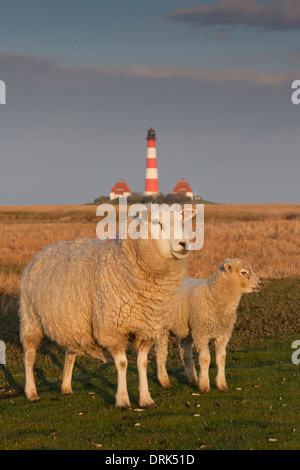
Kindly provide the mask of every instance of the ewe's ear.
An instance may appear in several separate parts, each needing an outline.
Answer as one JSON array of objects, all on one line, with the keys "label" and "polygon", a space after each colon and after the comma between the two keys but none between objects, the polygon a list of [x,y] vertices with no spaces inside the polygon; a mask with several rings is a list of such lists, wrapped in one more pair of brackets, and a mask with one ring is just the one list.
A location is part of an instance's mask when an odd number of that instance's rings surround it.
[{"label": "ewe's ear", "polygon": [[138,216],[142,223],[146,224],[148,221],[148,212],[147,210],[143,210],[138,213]]},{"label": "ewe's ear", "polygon": [[181,213],[182,220],[185,221],[192,219],[196,214],[197,212],[197,210],[193,208],[185,208],[187,209],[183,209],[180,213]]},{"label": "ewe's ear", "polygon": [[227,272],[232,272],[232,265],[229,261],[228,263],[225,259],[224,266],[224,270]]},{"label": "ewe's ear", "polygon": [[148,211],[145,205],[141,204],[135,204],[130,207],[128,214],[129,217],[139,218],[139,220],[143,223],[147,223],[148,219]]}]

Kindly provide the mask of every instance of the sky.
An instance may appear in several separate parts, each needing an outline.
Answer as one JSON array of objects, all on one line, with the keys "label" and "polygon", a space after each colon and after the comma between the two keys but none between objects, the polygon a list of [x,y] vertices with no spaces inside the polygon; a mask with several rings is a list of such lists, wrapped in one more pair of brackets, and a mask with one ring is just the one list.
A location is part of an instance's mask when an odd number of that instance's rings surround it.
[{"label": "sky", "polygon": [[0,104],[0,205],[77,204],[91,202],[100,195],[108,195],[115,182],[123,178],[133,191],[144,191],[146,162],[147,131],[151,126],[156,130],[159,185],[164,194],[170,193],[182,176],[188,181],[193,191],[204,199],[221,203],[300,203],[299,176],[300,106],[292,103],[292,82],[300,79],[300,1],[294,0],[129,0],[0,0],[0,79],[6,84],[6,104]]}]

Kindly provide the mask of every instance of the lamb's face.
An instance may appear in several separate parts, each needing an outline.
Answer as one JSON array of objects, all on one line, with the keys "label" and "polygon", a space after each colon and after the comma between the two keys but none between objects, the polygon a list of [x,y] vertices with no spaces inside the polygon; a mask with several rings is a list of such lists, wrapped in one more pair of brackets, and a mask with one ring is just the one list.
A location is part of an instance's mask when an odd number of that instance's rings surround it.
[{"label": "lamb's face", "polygon": [[151,218],[149,222],[149,235],[160,254],[165,258],[183,259],[187,257],[189,252],[188,251],[189,241],[183,230],[184,221],[185,221],[194,216],[196,212],[192,209],[190,210],[170,211],[168,207],[165,211],[163,210],[155,211],[151,214]]},{"label": "lamb's face", "polygon": [[246,261],[239,259],[233,259],[229,260],[225,260],[224,265],[225,271],[230,275],[234,276],[234,281],[237,282],[242,293],[246,293],[257,292],[261,290],[262,284],[260,280],[253,270],[250,264]]}]

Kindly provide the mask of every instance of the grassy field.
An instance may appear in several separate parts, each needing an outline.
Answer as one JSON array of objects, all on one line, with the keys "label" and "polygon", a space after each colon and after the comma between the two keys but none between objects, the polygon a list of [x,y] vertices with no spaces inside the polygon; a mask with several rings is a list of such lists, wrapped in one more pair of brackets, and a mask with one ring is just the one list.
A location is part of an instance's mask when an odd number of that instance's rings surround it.
[{"label": "grassy field", "polygon": [[228,350],[227,379],[230,390],[227,394],[219,392],[214,385],[216,369],[213,361],[211,369],[212,388],[209,394],[202,395],[186,381],[175,342],[171,339],[168,365],[172,386],[169,390],[163,390],[156,379],[155,356],[151,350],[149,365],[149,386],[157,407],[141,411],[138,406],[138,383],[135,352],[129,351],[128,385],[131,402],[131,410],[121,411],[114,408],[117,378],[115,365],[105,365],[88,357],[80,357],[75,363],[73,384],[74,396],[62,397],[59,389],[65,352],[45,338],[38,351],[35,371],[41,402],[27,403],[23,394],[24,381],[23,355],[18,336],[19,326],[17,314],[20,276],[24,267],[36,252],[46,245],[62,239],[69,240],[81,237],[95,238],[96,219],[94,206],[0,207],[0,340],[5,341],[7,349],[7,365],[0,365],[0,449],[90,449],[99,450],[148,449],[169,450],[266,449],[300,449],[300,423],[299,366],[292,363],[292,343],[300,338],[300,296],[299,291],[300,269],[299,239],[300,205],[290,205],[232,206],[205,206],[205,245],[201,251],[190,256],[188,268],[190,277],[210,277],[226,257],[239,256],[249,260],[257,273],[263,280],[263,290],[259,293],[244,296],[239,307],[237,323]]},{"label": "grassy field", "polygon": [[[60,396],[60,385],[64,356],[63,351],[48,340],[44,340],[39,350],[36,366],[36,379],[41,401],[36,403],[27,403],[23,393],[24,379],[23,358],[18,339],[18,320],[16,315],[0,316],[0,324],[7,346],[7,367],[0,365],[0,412],[1,420],[0,449],[93,449],[114,450],[133,449],[186,450],[209,449],[299,449],[300,430],[299,397],[299,368],[291,362],[292,342],[300,336],[290,332],[299,329],[299,294],[296,281],[285,280],[283,291],[277,291],[282,281],[277,280],[268,282],[261,294],[244,297],[239,309],[239,319],[228,351],[227,378],[230,390],[227,394],[219,392],[214,385],[216,370],[213,362],[211,370],[212,388],[210,394],[200,395],[198,389],[189,385],[185,379],[175,343],[171,341],[168,365],[172,386],[169,390],[162,389],[156,378],[155,358],[152,350],[148,372],[150,389],[156,403],[156,408],[141,411],[138,406],[138,379],[135,365],[136,355],[129,350],[128,386],[132,409],[120,412],[114,406],[117,379],[115,367],[86,357],[79,358],[75,364],[73,383],[74,396]],[[276,308],[284,312],[281,323],[272,322],[273,313]],[[290,293],[287,301],[285,291]],[[265,332],[262,337],[258,330]]]}]

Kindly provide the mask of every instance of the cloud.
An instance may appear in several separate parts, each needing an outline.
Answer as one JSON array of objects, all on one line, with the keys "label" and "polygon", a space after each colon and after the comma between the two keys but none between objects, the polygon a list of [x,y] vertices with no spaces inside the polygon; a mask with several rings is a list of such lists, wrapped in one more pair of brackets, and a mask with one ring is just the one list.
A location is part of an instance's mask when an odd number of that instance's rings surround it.
[{"label": "cloud", "polygon": [[96,88],[101,86],[103,82],[112,81],[129,81],[140,80],[161,81],[174,80],[228,84],[240,83],[257,86],[278,86],[293,79],[290,74],[278,71],[271,72],[267,71],[257,71],[245,69],[197,68],[167,65],[153,66],[142,66],[126,64],[88,66],[75,66],[54,58],[49,58],[20,54],[0,53],[0,62],[1,78],[9,85],[25,86],[29,84],[34,87],[45,89],[57,89]]},{"label": "cloud", "polygon": [[282,55],[279,60],[283,63],[286,63],[292,66],[298,66],[299,68],[300,62],[300,50],[299,48],[292,51],[290,51]]},{"label": "cloud", "polygon": [[257,26],[261,27],[267,30],[296,30],[300,28],[300,4],[299,0],[273,0],[263,4],[255,2],[257,0],[219,0],[217,4],[213,6],[209,5],[204,5],[197,7],[180,9],[169,13],[166,17],[166,19],[186,22],[195,27],[200,27],[214,25],[225,25],[232,26],[236,25]]},{"label": "cloud", "polygon": [[[112,65],[108,66],[88,67],[84,69],[78,68],[77,73],[96,78],[108,78],[118,80],[144,79],[145,80],[185,80],[202,81],[220,83],[234,83],[238,82],[247,83],[251,85],[279,85],[287,80],[287,74],[279,72],[265,72],[245,70],[233,70],[201,68],[190,68],[179,66],[146,66],[124,65]],[[72,73],[76,74],[76,68],[74,68]]]},{"label": "cloud", "polygon": [[262,53],[255,53],[248,57],[237,59],[231,62],[236,65],[249,65],[262,63],[265,64],[270,61],[271,57],[270,55]]},{"label": "cloud", "polygon": [[226,40],[230,38],[230,34],[229,33],[225,33],[224,31],[224,33],[220,32],[221,33],[218,33],[210,35],[207,36],[206,39],[217,39]]}]

